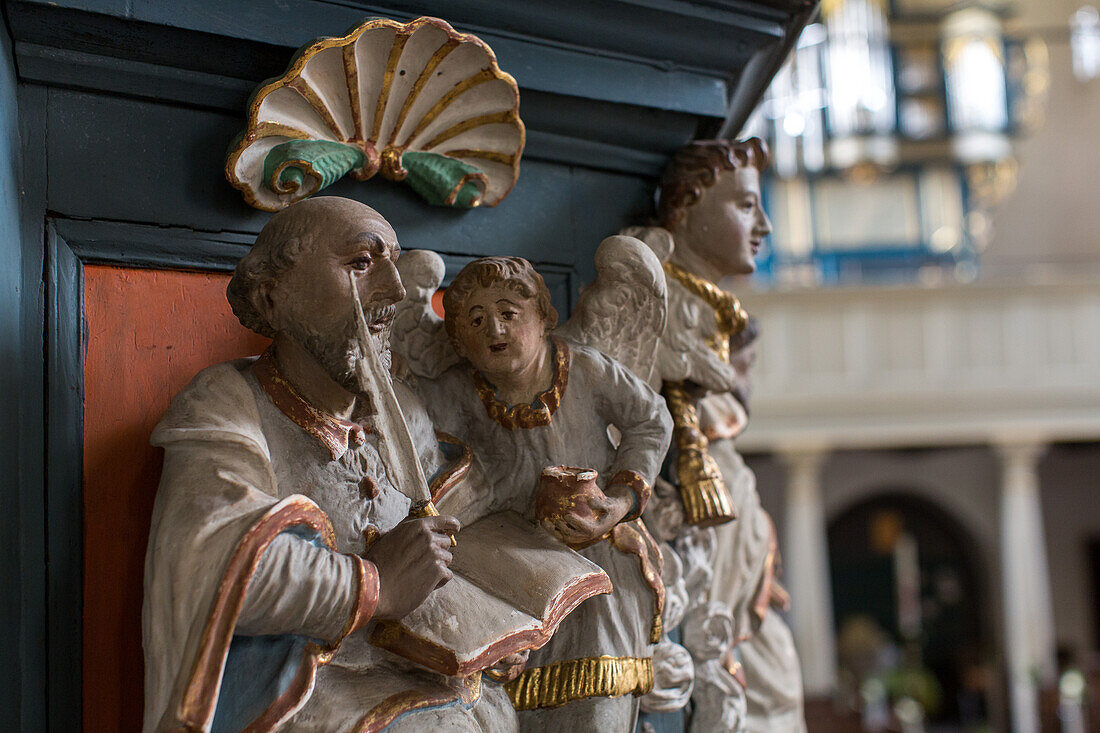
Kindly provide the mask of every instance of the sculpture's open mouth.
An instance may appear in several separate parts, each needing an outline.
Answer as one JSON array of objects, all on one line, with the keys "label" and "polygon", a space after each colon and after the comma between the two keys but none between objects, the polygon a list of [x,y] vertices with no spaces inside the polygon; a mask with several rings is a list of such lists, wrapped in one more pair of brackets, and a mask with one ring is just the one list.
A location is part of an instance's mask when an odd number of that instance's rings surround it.
[{"label": "sculpture's open mouth", "polygon": [[507,348],[508,344],[504,342],[499,342],[490,345],[490,350],[495,353],[499,353],[503,351]]}]

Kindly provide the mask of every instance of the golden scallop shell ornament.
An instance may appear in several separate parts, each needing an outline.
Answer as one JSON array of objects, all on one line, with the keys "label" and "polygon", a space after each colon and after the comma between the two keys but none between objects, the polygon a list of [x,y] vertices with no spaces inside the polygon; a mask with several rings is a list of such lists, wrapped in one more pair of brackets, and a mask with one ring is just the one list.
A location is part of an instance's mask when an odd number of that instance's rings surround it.
[{"label": "golden scallop shell ornament", "polygon": [[405,24],[386,19],[369,19],[344,36],[317,40],[300,50],[283,76],[263,83],[249,101],[247,129],[234,141],[226,160],[226,176],[252,206],[273,212],[314,194],[348,174],[364,181],[378,173],[392,181],[404,181],[432,204],[460,207],[494,206],[506,197],[516,183],[526,132],[518,113],[519,95],[516,80],[499,68],[491,48],[473,35],[457,33],[447,22],[424,16]]}]

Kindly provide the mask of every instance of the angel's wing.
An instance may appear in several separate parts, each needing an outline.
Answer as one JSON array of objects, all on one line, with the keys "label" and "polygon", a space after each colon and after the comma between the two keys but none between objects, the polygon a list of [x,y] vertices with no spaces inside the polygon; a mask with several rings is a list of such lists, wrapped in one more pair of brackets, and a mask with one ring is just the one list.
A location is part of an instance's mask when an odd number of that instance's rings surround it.
[{"label": "angel's wing", "polygon": [[[732,367],[717,356],[705,343],[709,333],[704,325],[713,321],[713,312],[697,298],[688,295],[681,286],[669,287],[667,302],[667,325],[657,350],[655,371],[652,382],[668,381],[673,382],[689,380],[709,389],[720,392],[728,391],[737,375]],[[662,262],[667,260],[673,249],[673,237],[667,230],[659,227],[631,227],[622,231],[644,242]]]},{"label": "angel's wing", "polygon": [[604,240],[597,249],[594,260],[597,273],[597,279],[584,289],[572,317],[556,331],[557,335],[581,345],[589,346],[620,362],[640,378],[652,384],[657,347],[666,322],[667,303],[665,278],[660,261],[650,248],[634,237],[615,235]]},{"label": "angel's wing", "polygon": [[443,280],[445,268],[442,258],[434,252],[427,250],[411,250],[402,253],[396,265],[406,290],[406,298],[397,304],[390,336],[391,350],[407,364],[411,373],[432,380],[460,361],[445,330],[443,320],[432,308],[431,299]]}]

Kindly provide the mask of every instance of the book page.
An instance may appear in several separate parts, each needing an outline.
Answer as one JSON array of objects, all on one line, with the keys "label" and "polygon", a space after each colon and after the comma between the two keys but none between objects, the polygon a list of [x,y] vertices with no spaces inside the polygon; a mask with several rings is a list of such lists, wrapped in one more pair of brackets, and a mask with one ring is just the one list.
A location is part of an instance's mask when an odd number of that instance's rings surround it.
[{"label": "book page", "polygon": [[488,593],[506,601],[525,613],[537,619],[546,619],[552,601],[565,588],[584,578],[604,574],[598,566],[572,550],[559,540],[514,512],[501,512],[484,518],[462,529],[457,537],[457,545],[453,550],[452,571],[468,579]]},{"label": "book page", "polygon": [[459,664],[476,657],[489,645],[498,641],[504,636],[520,631],[541,628],[541,621],[515,608],[507,602],[486,593],[457,572],[448,583],[432,592],[420,606],[402,620],[402,624],[421,638],[453,653]]}]

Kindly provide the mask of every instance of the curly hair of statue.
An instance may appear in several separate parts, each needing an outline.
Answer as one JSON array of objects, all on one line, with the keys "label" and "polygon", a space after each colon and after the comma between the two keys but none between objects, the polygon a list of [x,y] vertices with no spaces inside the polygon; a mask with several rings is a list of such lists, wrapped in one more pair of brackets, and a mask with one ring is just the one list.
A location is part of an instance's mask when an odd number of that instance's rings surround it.
[{"label": "curly hair of statue", "polygon": [[766,143],[758,137],[741,141],[715,140],[694,141],[677,150],[666,167],[659,185],[657,209],[657,218],[660,225],[670,230],[676,227],[683,218],[687,209],[699,201],[705,189],[715,185],[722,171],[731,171],[748,166],[754,167],[762,173],[768,164],[769,155]]},{"label": "curly hair of statue", "polygon": [[445,329],[452,342],[456,336],[456,326],[455,319],[465,301],[474,290],[499,285],[512,290],[525,299],[534,299],[537,310],[548,331],[558,323],[558,313],[551,303],[550,293],[543,278],[528,261],[523,258],[508,256],[478,258],[472,261],[463,268],[444,292],[443,299]]}]

